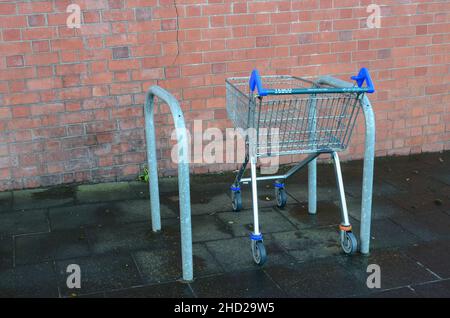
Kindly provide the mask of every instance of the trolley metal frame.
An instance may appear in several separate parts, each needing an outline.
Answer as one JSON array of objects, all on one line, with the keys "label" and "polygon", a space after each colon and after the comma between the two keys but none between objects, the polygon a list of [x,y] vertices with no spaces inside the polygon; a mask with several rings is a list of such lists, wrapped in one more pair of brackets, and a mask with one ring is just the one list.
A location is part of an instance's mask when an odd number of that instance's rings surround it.
[{"label": "trolley metal frame", "polygon": [[[257,70],[253,71],[250,78],[231,78],[226,80],[227,90],[227,112],[236,127],[246,129],[246,154],[244,162],[239,170],[231,187],[232,204],[234,212],[242,209],[241,184],[251,182],[254,225],[254,231],[250,234],[253,259],[257,264],[263,265],[267,258],[259,223],[257,187],[257,181],[266,180],[275,180],[274,186],[278,207],[284,208],[287,198],[284,181],[304,167],[308,165],[308,209],[310,214],[315,214],[317,209],[316,200],[316,158],[322,154],[330,154],[333,159],[341,209],[340,242],[345,253],[352,254],[356,251],[358,245],[349,220],[343,181],[338,153],[346,149],[361,108],[366,118],[366,143],[364,167],[361,227],[361,253],[369,253],[371,208],[373,176],[373,164],[375,137],[375,127],[373,111],[366,93],[375,92],[369,71],[363,67],[357,76],[351,78],[356,81],[356,85],[327,76],[313,82],[302,78],[287,76],[260,76]],[[282,175],[257,176],[256,169],[258,158],[270,156],[287,155],[293,154],[308,154],[307,158],[293,166],[288,172]],[[273,144],[262,146],[260,141],[262,128],[270,128],[273,126],[279,130],[269,136],[277,136],[278,147],[276,152],[270,149]],[[248,178],[242,178],[249,162],[252,175]],[[263,87],[263,80],[269,87]]]}]

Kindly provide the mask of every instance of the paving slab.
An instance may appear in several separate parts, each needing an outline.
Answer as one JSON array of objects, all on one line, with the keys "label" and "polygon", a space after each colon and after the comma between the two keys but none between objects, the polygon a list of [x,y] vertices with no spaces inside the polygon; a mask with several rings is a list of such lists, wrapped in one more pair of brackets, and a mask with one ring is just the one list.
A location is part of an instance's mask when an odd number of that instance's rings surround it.
[{"label": "paving slab", "polygon": [[16,210],[32,210],[36,209],[52,207],[57,206],[69,205],[74,203],[75,197],[76,188],[73,186],[66,186],[63,185],[50,188],[39,189],[23,190],[13,192],[13,208]]},{"label": "paving slab", "polygon": [[155,285],[151,285],[126,289],[114,292],[106,293],[106,298],[179,298],[193,298],[194,296],[188,284],[181,282],[174,282],[168,283]]},{"label": "paving slab", "polygon": [[[253,230],[253,213],[250,211],[242,211],[240,212],[225,212],[216,214],[218,218],[224,222],[231,230],[233,236],[248,236]],[[259,219],[261,232],[265,234],[268,233],[287,231],[291,231],[296,229],[293,224],[277,211],[272,208],[264,208],[260,210]]]},{"label": "paving slab", "polygon": [[[391,201],[383,197],[377,196],[373,196],[372,201],[372,220],[386,218],[395,216],[405,214],[404,211]],[[361,219],[361,199],[348,198],[347,202],[347,206],[349,215],[356,219],[360,221]],[[339,201],[334,203],[339,204]]]},{"label": "paving slab", "polygon": [[445,240],[450,240],[450,215],[439,211],[435,211],[425,214],[413,214],[409,213],[405,214],[404,213],[396,215],[391,218],[394,222],[419,238],[424,241]]},{"label": "paving slab", "polygon": [[[151,221],[150,204],[148,200],[127,200],[122,202],[113,201],[100,203],[77,205],[67,207],[53,208],[49,208],[49,216],[51,228],[55,230],[105,226],[121,226],[128,223],[139,222],[146,222],[151,227]],[[161,204],[161,218],[176,217],[171,210]]]},{"label": "paving slab", "polygon": [[433,167],[435,167],[439,169],[448,171],[449,168],[450,170],[450,151],[445,151],[443,152],[427,153],[423,153],[419,155],[415,155],[416,158],[422,162],[426,163]]},{"label": "paving slab", "polygon": [[229,273],[217,276],[201,278],[194,281],[191,285],[195,293],[198,297],[237,298],[261,298],[284,297],[286,294],[275,284],[270,279],[261,269],[256,270],[234,273]]},{"label": "paving slab", "polygon": [[413,285],[412,287],[415,291],[420,297],[433,298],[449,298],[450,296],[450,280],[446,279],[418,285]]},{"label": "paving slab", "polygon": [[49,224],[46,210],[41,209],[39,210],[33,210],[17,211],[1,214],[0,229],[1,235],[16,235],[34,233],[49,232]]},{"label": "paving slab", "polygon": [[419,243],[414,246],[409,248],[404,251],[409,256],[414,260],[422,264],[428,269],[442,278],[446,279],[450,278],[450,247],[450,241],[446,241],[438,241]]},{"label": "paving slab", "polygon": [[[132,258],[129,254],[118,254],[97,255],[92,257],[74,258],[69,260],[59,261],[56,264],[56,270],[58,277],[58,284],[60,292],[62,296],[76,296],[120,289],[142,285],[142,280]],[[67,268],[69,264],[76,264],[80,266],[81,276],[81,288],[76,290],[68,288],[66,283],[67,279],[70,274],[66,272]]]},{"label": "paving slab", "polygon": [[420,194],[414,194],[409,193],[409,194],[398,195],[394,196],[387,196],[385,197],[394,203],[394,204],[403,209],[414,214],[423,214],[435,211],[450,211],[450,196],[445,195],[428,193]]},{"label": "paving slab", "polygon": [[402,288],[398,288],[376,292],[370,295],[365,295],[362,297],[381,298],[419,298],[420,296],[410,287],[400,287]]},{"label": "paving slab", "polygon": [[[277,208],[272,181],[258,183],[261,226],[268,255],[267,263],[262,267],[255,265],[252,258],[248,233],[254,229],[250,185],[242,185],[244,211],[232,213],[229,187],[234,177],[233,173],[193,175],[191,179],[191,192],[195,282],[183,285],[177,281],[181,276],[178,179],[164,177],[160,181],[162,216],[162,231],[154,233],[151,228],[148,183],[126,182],[97,185],[68,186],[0,193],[0,296],[73,297],[272,297],[423,297],[427,296],[448,297],[450,229],[450,187],[447,182],[450,160],[450,151],[440,154],[428,154],[396,158],[376,158],[371,241],[371,252],[368,256],[357,253],[352,256],[344,255],[339,244],[338,225],[341,221],[333,165],[321,164],[318,168],[318,210],[316,215],[309,215],[307,209],[307,168],[287,180],[288,204],[284,209]],[[358,240],[360,227],[360,186],[362,178],[362,160],[342,164],[351,221]],[[74,291],[66,288],[67,264],[80,264],[82,272],[82,290]],[[382,290],[366,287],[368,264],[380,264]]]},{"label": "paving slab", "polygon": [[4,270],[0,270],[0,297],[13,297],[17,298],[28,297],[38,298],[57,297],[59,296],[55,272],[52,263],[48,262],[31,265],[21,266],[14,268]]},{"label": "paving slab", "polygon": [[107,226],[87,229],[87,234],[93,253],[100,254],[115,251],[131,251],[148,248],[171,249],[176,249],[179,245],[179,221],[175,219],[168,219],[162,221],[162,231],[156,233],[152,231],[151,225],[145,222],[126,224],[119,226]]},{"label": "paving slab", "polygon": [[[240,237],[238,238],[209,242],[205,243],[208,249],[226,272],[231,272],[235,271],[253,269],[258,266],[253,261],[251,250],[251,242],[249,237]],[[277,264],[294,263],[295,260],[280,247],[270,235],[266,235],[264,241],[267,254],[267,264]]]},{"label": "paving slab", "polygon": [[313,215],[308,213],[308,202],[289,203],[283,208],[276,208],[276,210],[292,223],[301,229],[334,225],[338,225],[341,221],[340,212],[338,205],[331,201],[324,201],[322,200],[317,202],[317,213]]},{"label": "paving slab", "polygon": [[448,186],[444,183],[437,181],[433,178],[428,167],[425,169],[421,170],[417,167],[412,168],[408,171],[404,166],[403,168],[399,168],[389,172],[385,172],[382,175],[383,180],[391,184],[395,187],[403,192],[418,194],[448,194]]},{"label": "paving slab", "polygon": [[[141,275],[146,283],[158,283],[178,280],[182,278],[181,257],[181,251],[178,247],[177,249],[147,250],[139,251],[132,253]],[[207,275],[217,274],[223,272],[220,266],[203,244],[193,244],[193,260],[195,276],[199,277]]]},{"label": "paving slab", "polygon": [[370,289],[365,285],[369,274],[367,271],[369,264],[375,264],[380,267],[381,277],[381,289],[389,289],[436,280],[436,276],[429,272],[426,268],[422,266],[402,252],[395,249],[380,249],[371,251],[370,256],[364,256],[360,255],[356,257],[350,256],[343,256],[336,259],[353,277],[353,281],[358,281],[360,285],[365,286],[366,292],[369,293],[376,292],[376,289]]},{"label": "paving slab", "polygon": [[[293,180],[290,182],[286,182],[286,190],[291,198],[292,198],[298,202],[304,202],[308,201],[308,186],[307,182],[305,183],[298,183]],[[332,200],[334,201],[339,199],[339,194],[335,183],[331,184],[326,183],[322,184],[318,181],[317,186],[317,200],[320,201]],[[288,202],[290,202],[290,198],[288,198]]]},{"label": "paving slab", "polygon": [[[191,203],[191,211],[192,215],[212,215],[217,213],[222,212],[232,211],[231,199],[230,194],[226,193],[227,189],[219,192],[219,194],[215,194],[207,198],[203,195],[198,195],[196,199],[195,196]],[[210,205],[206,202],[211,203]],[[178,199],[176,203],[178,204]],[[178,210],[178,206],[176,207]]]},{"label": "paving slab", "polygon": [[447,185],[448,186],[450,186],[450,174],[445,174],[433,172],[431,175],[432,177],[441,182]]},{"label": "paving slab", "polygon": [[439,154],[414,154],[407,156],[401,156],[379,157],[375,158],[376,170],[378,174],[390,173],[400,171],[407,171],[427,169],[431,166],[440,163],[439,158],[443,156]]},{"label": "paving slab", "polygon": [[325,227],[323,228],[309,229],[273,234],[274,240],[285,249],[289,251],[289,254],[293,256],[298,262],[303,262],[342,254],[339,241],[338,227]]},{"label": "paving slab", "polygon": [[139,198],[138,194],[131,190],[128,182],[117,182],[113,183],[106,183],[87,185],[78,185],[76,193],[76,199],[78,203],[84,203],[101,202],[110,201],[127,200],[137,198]]},{"label": "paving slab", "polygon": [[58,231],[47,233],[16,236],[15,239],[15,264],[28,264],[37,263],[45,261],[64,259],[90,255],[90,251],[86,235],[84,230],[79,229],[77,230],[70,230]]},{"label": "paving slab", "polygon": [[2,213],[9,212],[12,210],[13,202],[13,196],[12,191],[6,191],[4,192],[0,192],[0,214]]},{"label": "paving slab", "polygon": [[[382,197],[386,195],[390,195],[398,193],[400,194],[406,192],[406,190],[398,188],[391,184],[387,182],[381,181],[383,180],[374,179],[373,190],[373,195],[376,196]],[[345,191],[349,198],[362,198],[362,175],[356,178],[350,177],[352,178],[344,178],[344,187]]]},{"label": "paving slab", "polygon": [[[399,224],[389,219],[376,219],[371,221],[371,236],[370,249],[380,249],[398,247],[409,247],[421,241],[420,237],[404,228]],[[356,235],[359,241],[360,227],[360,223],[353,223],[353,231]]]},{"label": "paving slab", "polygon": [[13,242],[13,238],[10,236],[0,236],[0,270],[10,268],[14,267],[13,266],[13,254],[14,256],[13,249],[14,245]]},{"label": "paving slab", "polygon": [[232,237],[232,232],[230,227],[225,223],[220,220],[217,216],[213,215],[204,215],[200,216],[192,216],[192,238],[193,242],[202,242],[230,238]]},{"label": "paving slab", "polygon": [[345,267],[338,263],[334,258],[326,259],[316,260],[291,266],[281,265],[269,266],[263,270],[287,293],[288,297],[341,297],[348,296],[353,293],[362,293],[367,287],[354,279],[349,271]]}]

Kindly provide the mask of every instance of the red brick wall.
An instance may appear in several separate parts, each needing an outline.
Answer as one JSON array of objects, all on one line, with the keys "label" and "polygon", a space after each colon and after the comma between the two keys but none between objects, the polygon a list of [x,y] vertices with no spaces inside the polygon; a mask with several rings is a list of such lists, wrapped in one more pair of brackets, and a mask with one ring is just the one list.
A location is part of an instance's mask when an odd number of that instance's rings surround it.
[{"label": "red brick wall", "polygon": [[[204,118],[208,127],[217,126],[223,128],[229,126],[224,109],[224,79],[231,76],[246,75],[256,66],[265,74],[284,73],[303,76],[333,74],[346,79],[364,65],[371,69],[378,91],[371,97],[377,117],[377,156],[403,154],[450,149],[449,69],[450,65],[450,2],[446,0],[390,0],[376,1],[381,7],[381,28],[369,29],[366,24],[368,0],[300,0],[284,1],[199,0],[88,0],[20,1],[0,0],[0,190],[33,187],[80,181],[99,181],[135,178],[146,160],[142,106],[146,89],[156,83],[169,90],[180,99],[188,121]],[[162,108],[158,116],[160,157],[169,157],[170,118],[167,108]],[[81,6],[83,16],[81,29],[68,29],[66,8],[71,2]],[[361,158],[363,149],[363,127],[360,122],[345,158]],[[198,172],[213,171],[228,168],[220,164],[196,168]],[[173,166],[166,160],[161,160],[161,167],[165,173],[172,173]]]}]

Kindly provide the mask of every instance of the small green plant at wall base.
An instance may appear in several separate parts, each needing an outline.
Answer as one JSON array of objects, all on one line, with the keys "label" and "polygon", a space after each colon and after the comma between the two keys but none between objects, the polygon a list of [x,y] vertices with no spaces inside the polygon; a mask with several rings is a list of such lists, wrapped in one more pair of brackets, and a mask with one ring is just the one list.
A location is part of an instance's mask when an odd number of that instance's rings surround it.
[{"label": "small green plant at wall base", "polygon": [[149,182],[149,173],[148,168],[144,168],[143,173],[138,176],[138,179],[143,182]]}]

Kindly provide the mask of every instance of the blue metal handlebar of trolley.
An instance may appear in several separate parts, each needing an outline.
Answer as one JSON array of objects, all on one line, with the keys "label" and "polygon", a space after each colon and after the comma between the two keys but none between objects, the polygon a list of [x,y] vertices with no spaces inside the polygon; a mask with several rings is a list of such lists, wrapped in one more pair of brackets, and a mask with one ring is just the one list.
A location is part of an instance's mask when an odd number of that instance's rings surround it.
[{"label": "blue metal handlebar of trolley", "polygon": [[[256,90],[259,96],[276,95],[306,94],[318,94],[341,93],[374,93],[375,91],[373,83],[369,72],[367,68],[361,68],[357,76],[352,76],[351,79],[356,81],[358,87],[354,87],[336,88],[332,87],[308,88],[286,88],[268,89],[264,88],[262,82],[261,77],[257,69],[254,69],[251,74],[249,84],[251,93]],[[366,82],[366,87],[363,87],[364,82]]]}]

